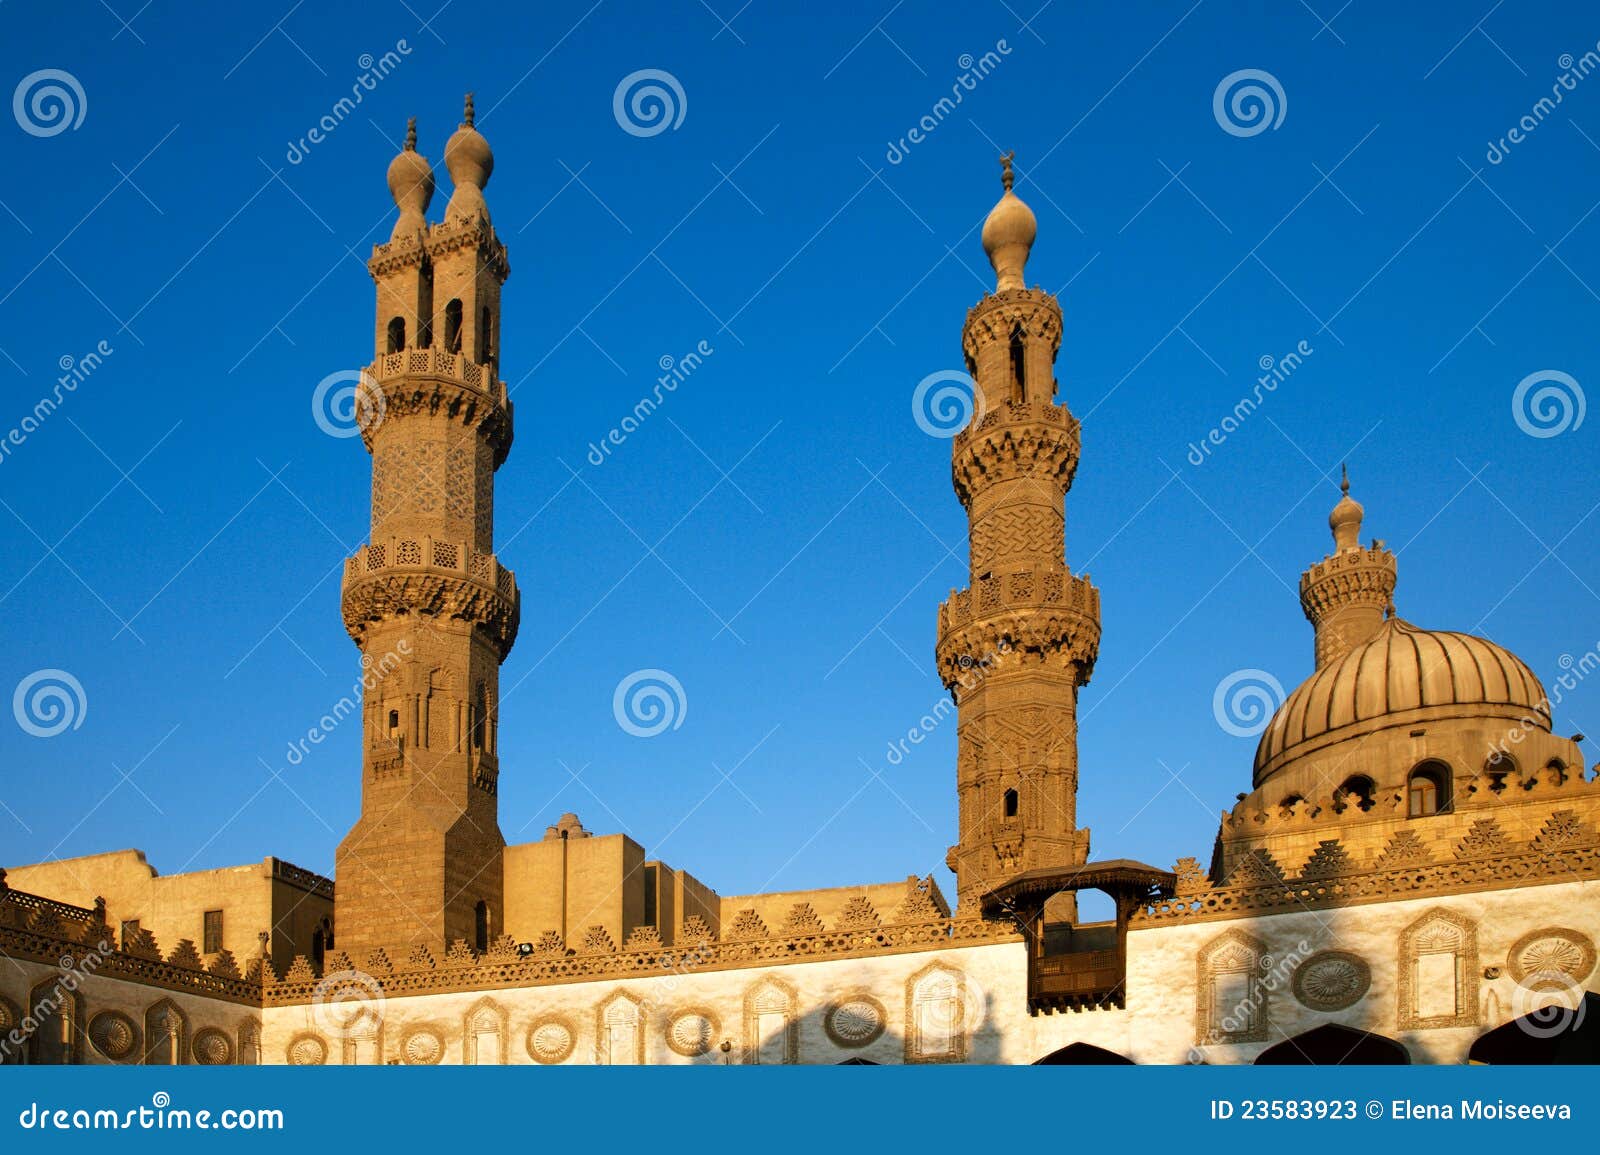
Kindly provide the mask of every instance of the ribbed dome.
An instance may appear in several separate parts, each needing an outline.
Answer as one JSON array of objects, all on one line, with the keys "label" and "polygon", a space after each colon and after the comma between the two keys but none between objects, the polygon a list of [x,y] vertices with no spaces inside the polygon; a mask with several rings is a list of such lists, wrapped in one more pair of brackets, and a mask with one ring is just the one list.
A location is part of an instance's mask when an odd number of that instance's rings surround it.
[{"label": "ribbed dome", "polygon": [[1515,655],[1485,639],[1461,633],[1422,630],[1398,618],[1391,618],[1367,641],[1313,674],[1287,697],[1263,735],[1255,757],[1255,780],[1257,784],[1300,755],[1388,726],[1447,717],[1530,718],[1547,731],[1551,722],[1545,690],[1530,669]]}]

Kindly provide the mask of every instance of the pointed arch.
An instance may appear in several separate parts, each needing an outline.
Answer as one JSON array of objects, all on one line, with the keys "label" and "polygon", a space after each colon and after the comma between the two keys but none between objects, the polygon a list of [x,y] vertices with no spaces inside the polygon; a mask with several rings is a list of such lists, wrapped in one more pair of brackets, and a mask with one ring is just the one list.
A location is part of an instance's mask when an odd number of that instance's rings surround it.
[{"label": "pointed arch", "polygon": [[965,973],[942,962],[934,962],[915,973],[906,981],[905,1032],[905,1062],[910,1063],[959,1063],[967,1059],[969,1026],[981,1020],[985,1008],[976,1005],[977,995],[968,982]]},{"label": "pointed arch", "polygon": [[1230,929],[1207,943],[1197,954],[1196,1044],[1201,1046],[1265,1041],[1267,1037],[1269,1019],[1266,989],[1261,976],[1265,947],[1261,940],[1238,929]]},{"label": "pointed arch", "polygon": [[26,1045],[28,1062],[38,1065],[77,1065],[83,1060],[81,1043],[84,1029],[82,996],[65,985],[74,972],[67,972],[61,976],[43,981],[34,986],[28,998],[28,1017],[33,1023]]},{"label": "pointed arch", "polygon": [[618,991],[599,1005],[596,1014],[596,1063],[600,1065],[642,1065],[646,1062],[645,1051],[646,1019],[643,1001],[624,991]]},{"label": "pointed arch", "polygon": [[1503,1065],[1600,1065],[1600,993],[1584,992],[1581,999],[1540,1008],[1485,1033],[1472,1044],[1468,1057],[1471,1063]]},{"label": "pointed arch", "polygon": [[769,976],[749,987],[744,996],[744,1062],[751,1064],[792,1064],[798,1062],[798,1036],[796,1018],[797,994],[795,988],[786,982]]},{"label": "pointed arch", "polygon": [[1401,1031],[1477,1025],[1479,1021],[1477,928],[1475,921],[1442,907],[1424,913],[1401,933],[1399,946],[1397,1029]]},{"label": "pointed arch", "polygon": [[143,1061],[144,1065],[181,1065],[185,1063],[189,1045],[189,1026],[187,1018],[171,999],[163,999],[148,1007],[144,1016]]},{"label": "pointed arch", "polygon": [[1410,1054],[1403,1045],[1388,1037],[1333,1023],[1325,1023],[1266,1048],[1255,1060],[1255,1065],[1409,1065]]},{"label": "pointed arch", "polygon": [[1134,1061],[1119,1053],[1079,1041],[1054,1051],[1035,1061],[1033,1065],[1134,1065]]},{"label": "pointed arch", "polygon": [[12,1042],[13,1031],[20,1034],[23,1017],[16,1004],[0,994],[0,1066],[9,1065],[21,1065],[24,1059],[22,1046]]},{"label": "pointed arch", "polygon": [[463,1018],[464,1061],[465,1065],[502,1065],[508,1062],[506,1042],[508,1014],[506,1010],[492,998],[484,997],[470,1007]]}]

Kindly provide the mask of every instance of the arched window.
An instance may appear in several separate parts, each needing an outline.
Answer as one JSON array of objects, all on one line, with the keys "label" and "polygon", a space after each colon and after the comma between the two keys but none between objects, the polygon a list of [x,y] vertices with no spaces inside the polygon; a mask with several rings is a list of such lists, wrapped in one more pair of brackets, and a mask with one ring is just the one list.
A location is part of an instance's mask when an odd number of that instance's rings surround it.
[{"label": "arched window", "polygon": [[405,322],[402,317],[396,316],[389,321],[387,328],[387,353],[392,354],[403,350],[406,346]]},{"label": "arched window", "polygon": [[399,737],[400,718],[399,720],[399,710],[389,710],[387,720],[387,734],[392,739]]},{"label": "arched window", "polygon": [[489,947],[490,929],[489,907],[486,901],[480,900],[475,906],[475,948],[479,954],[486,953]]},{"label": "arched window", "polygon": [[461,351],[461,331],[463,315],[462,305],[460,299],[452,299],[445,307],[445,323],[444,344],[446,353],[457,354]]},{"label": "arched window", "polygon": [[1019,326],[1014,328],[1011,335],[1009,352],[1012,381],[1012,401],[1018,403],[1025,401],[1025,349],[1022,331]]},{"label": "arched window", "polygon": [[1357,774],[1347,778],[1335,793],[1335,810],[1341,812],[1352,806],[1362,812],[1370,811],[1375,803],[1375,784],[1369,776]]},{"label": "arched window", "polygon": [[1289,794],[1280,804],[1280,815],[1284,818],[1292,818],[1295,813],[1295,808],[1304,803],[1304,798],[1298,794]]},{"label": "arched window", "polygon": [[1451,807],[1451,774],[1448,766],[1440,762],[1430,761],[1420,765],[1409,775],[1407,792],[1408,806],[1408,816],[1413,818],[1448,813]]},{"label": "arched window", "polygon": [[486,365],[491,363],[491,310],[486,306],[481,309],[478,345],[478,362]]},{"label": "arched window", "polygon": [[486,718],[486,690],[483,682],[478,682],[475,688],[473,702],[470,709],[471,735],[472,748],[480,751],[485,748]]},{"label": "arched window", "polygon": [[1004,816],[1008,818],[1014,818],[1018,816],[1019,808],[1019,797],[1017,789],[1009,789],[1005,791],[1003,803],[1004,809]]},{"label": "arched window", "polygon": [[1485,772],[1490,780],[1489,790],[1497,794],[1501,793],[1519,777],[1515,760],[1508,754],[1502,751],[1494,751],[1485,762]]}]

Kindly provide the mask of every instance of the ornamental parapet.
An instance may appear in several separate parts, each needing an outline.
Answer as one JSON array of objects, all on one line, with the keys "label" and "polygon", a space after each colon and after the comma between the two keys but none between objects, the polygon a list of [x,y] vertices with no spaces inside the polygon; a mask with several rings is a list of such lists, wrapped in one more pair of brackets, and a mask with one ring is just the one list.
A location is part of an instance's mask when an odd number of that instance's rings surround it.
[{"label": "ornamental parapet", "polygon": [[1308,616],[1324,610],[1335,601],[1341,603],[1362,602],[1374,604],[1382,608],[1387,605],[1397,581],[1397,559],[1395,554],[1381,547],[1343,550],[1328,556],[1302,573],[1300,580],[1300,596],[1302,607]]},{"label": "ornamental parapet", "polygon": [[968,310],[963,330],[963,349],[969,361],[976,361],[980,346],[996,341],[1009,342],[1014,331],[1019,328],[1027,335],[1047,338],[1053,356],[1059,348],[1062,335],[1062,313],[1057,299],[1043,289],[1023,289],[999,292],[986,296]]},{"label": "ornamental parapet", "polygon": [[[575,951],[563,943],[541,944],[535,955],[520,955],[512,940],[505,937],[481,954],[457,941],[439,961],[421,947],[392,962],[380,951],[361,964],[334,954],[326,966],[333,972],[345,961],[377,981],[386,997],[577,983],[610,979],[664,977],[689,973],[942,950],[958,947],[1021,942],[1021,937],[1009,923],[970,918],[943,918],[918,922],[810,934],[723,940],[707,937],[695,943],[617,950],[602,947]],[[303,958],[281,978],[269,972],[261,990],[264,1006],[298,1005],[317,1002],[320,977]]]},{"label": "ornamental parapet", "polygon": [[952,439],[952,481],[963,506],[970,505],[970,496],[987,483],[1024,477],[1035,480],[1046,478],[1053,480],[1063,493],[1070,488],[1081,453],[1081,429],[1079,421],[1065,407],[1045,402],[1007,402],[991,407]]},{"label": "ornamental parapet", "polygon": [[449,353],[438,347],[408,349],[380,356],[362,372],[383,398],[374,419],[361,423],[362,440],[370,452],[376,432],[389,420],[419,414],[449,416],[480,432],[494,448],[496,468],[505,460],[513,440],[513,408],[505,382],[498,378],[492,365],[479,364],[463,354]]},{"label": "ornamental parapet", "polygon": [[504,658],[514,641],[520,618],[520,594],[512,571],[500,565],[494,554],[472,550],[469,543],[422,538],[393,538],[368,544],[347,559],[340,593],[346,629],[359,645],[369,625],[404,613],[461,619],[483,625]]},{"label": "ornamental parapet", "polygon": [[948,688],[966,680],[974,667],[999,660],[1024,664],[1056,656],[1076,666],[1079,685],[1087,684],[1097,655],[1100,632],[1099,593],[1087,576],[1074,576],[1063,566],[1042,564],[981,578],[972,588],[953,591],[939,609],[937,655],[940,674]]}]

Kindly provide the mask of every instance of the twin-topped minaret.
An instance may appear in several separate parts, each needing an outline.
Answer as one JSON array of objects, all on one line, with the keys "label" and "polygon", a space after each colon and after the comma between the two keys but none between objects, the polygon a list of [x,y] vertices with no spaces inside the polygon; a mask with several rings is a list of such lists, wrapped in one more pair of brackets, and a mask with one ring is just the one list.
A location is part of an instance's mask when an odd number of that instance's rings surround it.
[{"label": "twin-topped minaret", "polygon": [[415,120],[387,176],[399,214],[389,242],[375,247],[369,265],[377,296],[375,360],[364,372],[365,415],[361,436],[373,459],[370,543],[347,561],[342,592],[343,617],[365,670],[362,814],[337,851],[337,947],[362,966],[370,950],[425,945],[438,957],[456,939],[482,948],[502,930],[502,839],[496,803],[498,671],[517,633],[520,605],[517,583],[493,554],[494,475],[512,443],[512,408],[497,370],[501,287],[509,272],[505,248],[494,231],[483,192],[493,168],[492,151],[476,129],[470,93],[463,122],[445,146],[445,162],[455,187],[442,221],[430,225],[424,217],[435,187],[432,167],[416,150]]},{"label": "twin-topped minaret", "polygon": [[1080,457],[1080,424],[1056,398],[1054,364],[1061,342],[1063,315],[1053,295],[1025,287],[1024,268],[1038,228],[1033,213],[1014,192],[1010,156],[1002,158],[1004,193],[983,226],[982,242],[997,275],[997,288],[969,311],[962,337],[966,366],[975,386],[973,421],[953,439],[953,484],[969,518],[971,585],[951,596],[939,609],[938,667],[958,706],[959,840],[946,859],[957,876],[958,902],[974,905],[984,891],[1027,869],[1079,865],[1087,859],[1089,835],[1076,825],[1077,753],[1076,693],[1091,677],[1100,635],[1098,592],[1085,577],[1074,576],[1065,564],[1064,501]]}]

